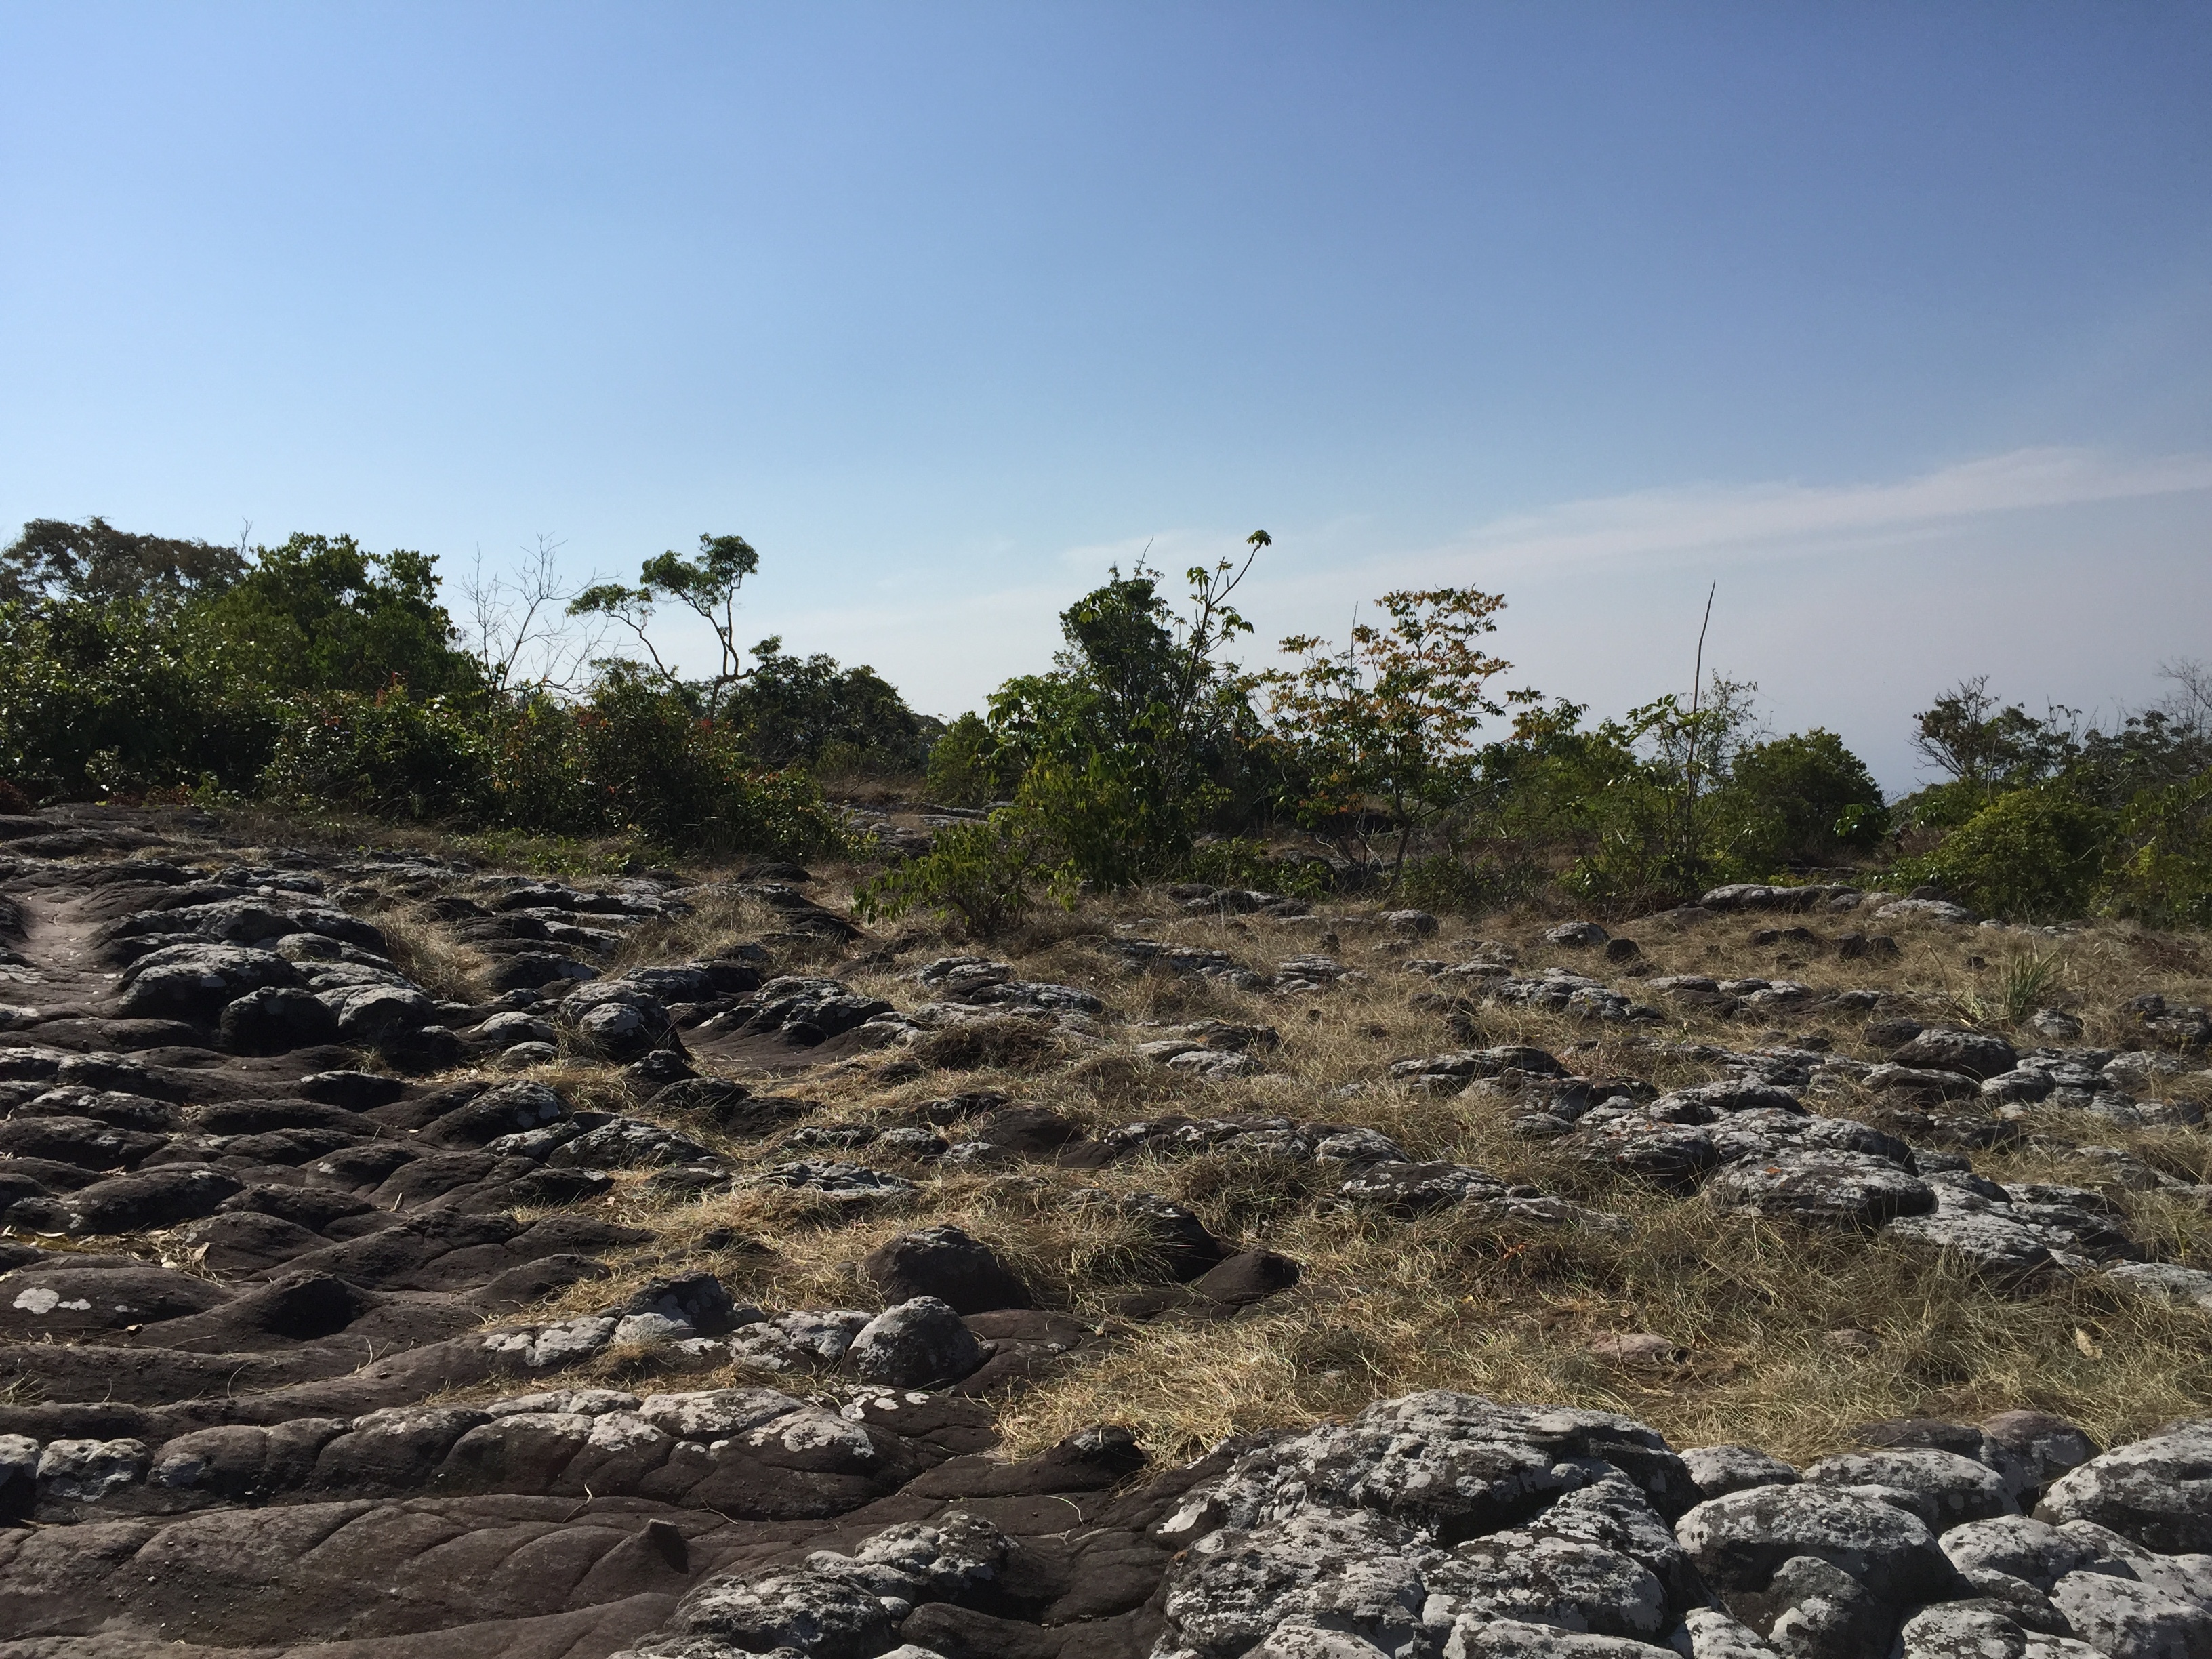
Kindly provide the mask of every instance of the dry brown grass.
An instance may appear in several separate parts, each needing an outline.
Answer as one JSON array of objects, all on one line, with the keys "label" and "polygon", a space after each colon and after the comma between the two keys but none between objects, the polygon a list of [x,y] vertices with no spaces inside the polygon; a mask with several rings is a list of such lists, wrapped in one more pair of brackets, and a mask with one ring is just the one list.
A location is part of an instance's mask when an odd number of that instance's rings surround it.
[{"label": "dry brown grass", "polygon": [[[959,1174],[864,1151],[851,1156],[915,1181],[910,1197],[857,1211],[810,1195],[751,1186],[696,1203],[668,1204],[627,1176],[606,1212],[652,1224],[657,1242],[612,1259],[613,1279],[577,1285],[548,1305],[550,1315],[607,1307],[653,1274],[705,1267],[770,1309],[879,1305],[855,1264],[890,1235],[925,1223],[952,1222],[991,1242],[1050,1306],[1079,1315],[1103,1334],[1073,1364],[1006,1404],[1004,1430],[1017,1451],[1099,1419],[1131,1423],[1158,1456],[1183,1456],[1231,1432],[1349,1413],[1375,1399],[1428,1386],[1619,1410],[1653,1424],[1678,1445],[1743,1439],[1801,1459],[1847,1444],[1857,1423],[1908,1413],[1970,1418],[2021,1406],[2071,1415],[2108,1440],[2212,1408],[2212,1322],[2093,1278],[2008,1290],[1888,1240],[1799,1230],[1733,1215],[1566,1164],[1554,1148],[1509,1133],[1510,1103],[1486,1091],[1433,1099],[1387,1084],[1389,1061],[1470,1046],[1444,1013],[1409,1006],[1419,991],[1480,996],[1480,986],[1442,984],[1398,965],[1509,945],[1528,975],[1556,963],[1636,994],[1637,976],[1671,971],[1798,978],[1820,991],[1869,988],[1927,1022],[1965,1012],[2027,1048],[2017,964],[2045,962],[2037,994],[2085,1019],[2085,1042],[2127,1047],[2124,1002],[2154,989],[2179,1002],[2212,1002],[2212,965],[2193,941],[2102,925],[2062,935],[1905,925],[1895,960],[1841,958],[1827,941],[1868,925],[1854,916],[1723,919],[1681,933],[1627,926],[1645,952],[1633,972],[1540,941],[1546,917],[1511,915],[1406,941],[1352,910],[1301,921],[1185,917],[1157,892],[1090,902],[997,946],[1023,975],[1092,988],[1109,1006],[1103,1047],[1053,1038],[1026,1021],[993,1021],[777,1084],[819,1104],[811,1123],[902,1120],[915,1103],[959,1091],[994,1089],[1097,1128],[1146,1115],[1257,1113],[1364,1124],[1395,1136],[1415,1156],[1462,1161],[1626,1216],[1626,1232],[1486,1226],[1452,1213],[1404,1224],[1340,1207],[1325,1170],[1218,1157],[1131,1160],[1081,1173],[1036,1164]],[[1083,1187],[1174,1196],[1237,1245],[1276,1249],[1304,1264],[1299,1290],[1226,1323],[1129,1325],[1113,1314],[1120,1293],[1158,1279],[1159,1262],[1109,1207],[1067,1201]],[[1866,1060],[1865,1016],[1716,1021],[1665,1006],[1664,1024],[1627,1028],[1484,1005],[1471,1016],[1481,1041],[1543,1046],[1588,1075],[1637,1075],[1667,1087],[1711,1077],[1711,1066],[1656,1053],[1657,1044],[1821,1041]],[[2212,1175],[2212,1138],[2199,1130],[2127,1130],[2082,1112],[2035,1113],[2022,1146],[1975,1158],[1994,1178],[2091,1184],[2075,1146],[2118,1146],[2185,1181]],[[1334,954],[1364,975],[1316,998],[1255,994],[1170,973],[1127,973],[1097,946],[1126,929],[1229,953],[1259,970],[1335,938]],[[1134,1054],[1155,1025],[1206,1018],[1275,1026],[1283,1039],[1259,1077],[1209,1084]],[[2119,1194],[2131,1235],[2167,1259],[2212,1268],[2212,1221],[2193,1199]],[[736,900],[633,938],[619,960],[672,960],[776,927],[774,915]],[[848,972],[853,985],[909,1007],[933,997],[906,975],[948,945],[920,927],[891,939],[898,960]],[[1631,1370],[1594,1357],[1594,1340],[1631,1329],[1659,1333],[1687,1351],[1679,1366]],[[542,1073],[580,1103],[635,1110],[608,1070],[574,1061]],[[787,1133],[744,1141],[671,1120],[747,1172],[799,1154]],[[1804,924],[1816,943],[1751,946],[1754,927]],[[1846,1088],[1818,1107],[1839,1115],[1872,1109],[1869,1097]],[[817,871],[817,900],[836,903],[851,872]],[[609,1358],[596,1375],[645,1376],[647,1358]],[[1872,1334],[1863,1352],[1832,1339],[1847,1328]]]},{"label": "dry brown grass", "polygon": [[377,915],[376,924],[383,933],[393,966],[434,996],[442,1000],[475,1005],[486,994],[485,977],[490,964],[483,954],[454,939],[442,924],[420,909],[396,908]]}]

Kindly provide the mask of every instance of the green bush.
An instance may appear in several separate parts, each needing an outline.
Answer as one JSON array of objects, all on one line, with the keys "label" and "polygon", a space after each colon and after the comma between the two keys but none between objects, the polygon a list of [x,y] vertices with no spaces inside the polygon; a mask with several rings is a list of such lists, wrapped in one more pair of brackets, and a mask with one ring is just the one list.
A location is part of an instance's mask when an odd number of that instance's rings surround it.
[{"label": "green bush", "polygon": [[0,771],[34,799],[47,800],[135,793],[213,776],[226,787],[248,787],[268,761],[285,714],[266,687],[228,675],[221,654],[194,652],[143,599],[57,604],[33,600],[0,605]]},{"label": "green bush", "polygon": [[1037,831],[1020,809],[1009,807],[981,823],[957,824],[938,832],[931,851],[888,870],[855,893],[854,908],[866,920],[893,919],[920,908],[947,915],[970,939],[995,937],[1023,920],[1046,894],[1067,901],[1075,886],[1055,847]]},{"label": "green bush", "polygon": [[2137,794],[2122,814],[2118,833],[2122,850],[2111,862],[2105,907],[2115,914],[2163,927],[2212,927],[2212,777],[2201,776]]},{"label": "green bush", "polygon": [[273,801],[306,807],[338,807],[380,817],[428,822],[477,818],[483,806],[488,772],[482,725],[446,698],[416,700],[401,691],[368,696],[345,692],[294,707],[282,731],[274,756],[260,778],[262,793]]},{"label": "green bush", "polygon": [[1265,842],[1250,837],[1224,837],[1200,843],[1192,849],[1184,872],[1188,878],[1218,886],[1293,896],[1311,900],[1330,891],[1334,884],[1334,872],[1327,860],[1317,857],[1284,857],[1273,854]]},{"label": "green bush", "polygon": [[963,807],[981,806],[997,798],[1000,792],[997,764],[998,739],[987,720],[973,712],[964,713],[951,722],[929,750],[925,771],[931,799],[946,805]]},{"label": "green bush", "polygon": [[740,732],[757,763],[776,768],[806,763],[827,772],[854,774],[911,773],[924,763],[923,723],[892,687],[866,665],[843,669],[826,653],[801,658],[763,648],[757,647],[757,665],[730,694],[719,720]]},{"label": "green bush", "polygon": [[1530,864],[1504,864],[1486,857],[1468,858],[1443,853],[1409,862],[1399,889],[1399,896],[1408,905],[1437,913],[1475,917],[1534,897],[1546,885],[1549,872]]},{"label": "green bush", "polygon": [[2107,842],[2113,827],[2111,815],[2057,786],[2045,785],[2000,793],[1960,828],[1952,832],[1918,867],[1964,904],[1985,914],[2015,920],[2047,921],[2074,919],[2087,914],[2099,886]]},{"label": "green bush", "polygon": [[1757,878],[1790,865],[1821,864],[1847,851],[1865,852],[1880,844],[1889,826],[1881,792],[1868,768],[1835,734],[1820,727],[1742,748],[1732,757],[1727,781],[1716,793],[1715,808],[1721,823],[1721,854],[1734,868],[1730,872]]}]

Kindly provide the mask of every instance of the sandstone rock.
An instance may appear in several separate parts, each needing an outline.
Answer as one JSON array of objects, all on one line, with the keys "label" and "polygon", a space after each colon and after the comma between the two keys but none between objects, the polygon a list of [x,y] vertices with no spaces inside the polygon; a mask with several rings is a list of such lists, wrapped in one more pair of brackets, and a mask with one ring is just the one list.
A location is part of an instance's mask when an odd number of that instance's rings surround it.
[{"label": "sandstone rock", "polygon": [[1735,1443],[1686,1449],[1681,1455],[1700,1501],[1754,1487],[1792,1484],[1799,1478],[1796,1468],[1755,1448]]},{"label": "sandstone rock", "polygon": [[2054,1522],[2084,1521],[2110,1528],[2147,1549],[2168,1553],[2212,1553],[2212,1420],[2197,1420],[2173,1426],[2162,1434],[2113,1449],[2059,1478],[2050,1486],[2035,1511],[2037,1518]]},{"label": "sandstone rock", "polygon": [[897,1304],[870,1322],[853,1340],[846,1357],[855,1373],[864,1380],[899,1388],[915,1388],[957,1382],[979,1367],[986,1357],[982,1346],[950,1305],[933,1297],[920,1297]]},{"label": "sandstone rock", "polygon": [[962,1315],[1033,1305],[1028,1290],[988,1246],[955,1226],[937,1226],[896,1237],[860,1261],[860,1273],[895,1304],[921,1297],[935,1297]]}]

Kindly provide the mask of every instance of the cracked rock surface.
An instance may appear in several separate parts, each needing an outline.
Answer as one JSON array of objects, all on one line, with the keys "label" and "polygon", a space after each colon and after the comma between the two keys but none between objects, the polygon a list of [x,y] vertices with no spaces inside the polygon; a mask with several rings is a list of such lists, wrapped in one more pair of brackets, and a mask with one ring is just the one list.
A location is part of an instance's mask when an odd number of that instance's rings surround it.
[{"label": "cracked rock surface", "polygon": [[[1179,1171],[1232,1171],[1346,1232],[1540,1255],[1559,1240],[1632,1238],[1625,1192],[1832,1242],[1924,1253],[2009,1286],[2075,1286],[2212,1312],[2212,1283],[2114,1194],[2196,1204],[2202,1189],[2121,1147],[2083,1149],[2080,1182],[1991,1179],[1973,1161],[2032,1111],[2186,1135],[2203,1116],[2171,1083],[2202,1011],[2139,996],[2143,1049],[2090,1049],[2054,1014],[2047,1048],[1912,1020],[1871,1061],[1774,1037],[1688,1042],[1680,1019],[1879,1014],[1884,994],[1790,978],[1643,973],[1636,943],[1585,921],[1539,935],[1589,971],[1524,964],[1504,945],[1452,962],[1437,916],[1378,911],[1359,947],[1439,952],[1402,965],[1451,1047],[1371,1054],[1360,1080],[1275,1110],[1310,1009],[1372,981],[1308,902],[1195,884],[1167,895],[1176,916],[1281,933],[1263,954],[1170,941],[1132,923],[1036,965],[922,951],[863,985],[825,956],[871,943],[792,870],[711,884],[651,872],[572,885],[407,852],[240,854],[196,814],[76,808],[0,824],[7,956],[0,1067],[0,1658],[729,1659],[1346,1659],[2212,1656],[2212,1420],[2185,1419],[2111,1447],[2041,1411],[1880,1423],[1799,1468],[1751,1444],[1675,1445],[1632,1415],[1421,1388],[1156,1462],[1115,1422],[1002,1441],[1008,1406],[1146,1330],[1204,1348],[1269,1318],[1327,1320],[1340,1291],[1277,1237],[1176,1185]],[[1032,1056],[1159,1082],[1141,1114],[1088,1120],[955,1078],[864,1117],[823,1108],[807,1081],[866,1060],[882,1079],[989,1068],[971,1056]],[[1124,1274],[1108,1319],[1066,1294],[1069,1263],[916,1210],[947,1182],[988,1178],[1030,1194]],[[771,1246],[688,1219],[707,1198],[867,1237],[831,1275],[860,1305],[772,1298]],[[1863,926],[1966,927],[1951,907],[1826,887],[1721,889],[1707,915],[1864,914]],[[1560,1180],[1532,1184],[1446,1144],[1434,1127],[1462,1114],[1557,1156]],[[658,930],[740,901],[775,926],[681,960],[651,960]],[[1618,1074],[1510,1024],[1541,1017],[1638,1048],[1653,1076]],[[468,1000],[403,932],[402,897],[472,954]],[[1666,1338],[1613,1333],[1608,1376],[1686,1363]],[[1163,982],[1253,999],[1233,1017],[1141,1006]]]}]

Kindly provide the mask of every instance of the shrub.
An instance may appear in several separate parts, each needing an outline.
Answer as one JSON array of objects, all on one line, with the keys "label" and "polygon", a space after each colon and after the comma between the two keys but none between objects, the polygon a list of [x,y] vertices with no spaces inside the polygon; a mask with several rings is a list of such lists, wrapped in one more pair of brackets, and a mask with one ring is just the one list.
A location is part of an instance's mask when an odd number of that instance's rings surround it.
[{"label": "shrub", "polygon": [[1406,904],[1435,912],[1474,916],[1497,910],[1534,896],[1546,884],[1549,872],[1529,864],[1504,864],[1487,857],[1468,858],[1443,853],[1408,863],[1399,892]]},{"label": "shrub", "polygon": [[222,655],[189,651],[173,628],[143,601],[0,604],[0,772],[37,799],[76,799],[116,793],[133,793],[212,775],[229,787],[249,784],[269,759],[284,711],[263,686],[228,677]]},{"label": "shrub", "polygon": [[1334,884],[1333,870],[1325,860],[1316,857],[1281,857],[1272,853],[1265,842],[1248,837],[1224,837],[1194,846],[1184,872],[1192,879],[1221,886],[1314,898],[1329,891]]},{"label": "shrub", "polygon": [[479,726],[444,697],[419,701],[396,689],[371,696],[344,693],[293,707],[260,781],[264,793],[279,802],[306,806],[337,806],[382,817],[441,821],[475,816],[483,805],[486,779],[484,747]]},{"label": "shrub", "polygon": [[2120,817],[2118,838],[2124,851],[2112,861],[2106,908],[2154,926],[2212,926],[2212,777],[2202,776],[2142,793],[2131,801]]},{"label": "shrub", "polygon": [[2041,786],[2000,793],[1920,863],[1924,873],[1963,902],[1986,914],[2021,920],[2063,920],[2085,915],[2098,885],[2112,821],[2109,814],[2055,786]]},{"label": "shrub", "polygon": [[966,807],[980,806],[996,798],[1000,791],[996,763],[998,740],[988,721],[972,712],[963,714],[951,722],[929,750],[925,771],[931,799],[946,805]]},{"label": "shrub", "polygon": [[855,893],[854,908],[865,919],[896,918],[918,908],[945,914],[969,938],[990,938],[1008,930],[1033,909],[1042,891],[1051,891],[1065,900],[1073,885],[1055,849],[1019,808],[1006,808],[981,823],[960,824],[939,831],[931,851],[887,871]]},{"label": "shrub", "polygon": [[1868,850],[1879,844],[1889,827],[1881,791],[1865,764],[1833,732],[1818,728],[1741,748],[1733,757],[1728,780],[1714,802],[1723,825],[1723,852],[1737,873],[1757,877],[1790,864],[1820,863],[1846,850]]}]

